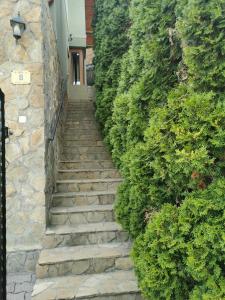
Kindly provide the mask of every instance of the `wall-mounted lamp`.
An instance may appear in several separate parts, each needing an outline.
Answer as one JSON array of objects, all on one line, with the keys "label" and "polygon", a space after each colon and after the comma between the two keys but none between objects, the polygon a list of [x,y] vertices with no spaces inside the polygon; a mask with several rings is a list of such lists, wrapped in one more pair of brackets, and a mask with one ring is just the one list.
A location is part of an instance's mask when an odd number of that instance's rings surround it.
[{"label": "wall-mounted lamp", "polygon": [[10,20],[10,24],[13,30],[13,36],[14,36],[16,40],[20,39],[22,35],[26,28],[26,25],[24,21],[20,16],[20,13],[18,13],[18,16],[14,17]]},{"label": "wall-mounted lamp", "polygon": [[72,34],[70,34],[68,40],[70,43],[73,39],[73,38]]}]

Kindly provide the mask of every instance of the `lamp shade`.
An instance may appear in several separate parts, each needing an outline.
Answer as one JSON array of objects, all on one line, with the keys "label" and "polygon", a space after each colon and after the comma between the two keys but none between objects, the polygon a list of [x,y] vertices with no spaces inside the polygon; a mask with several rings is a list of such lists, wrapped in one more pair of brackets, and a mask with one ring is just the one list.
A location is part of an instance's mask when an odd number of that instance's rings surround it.
[{"label": "lamp shade", "polygon": [[17,40],[21,38],[22,35],[26,28],[26,24],[22,18],[21,18],[19,13],[18,12],[18,16],[14,17],[10,20],[10,24],[13,30],[13,35]]}]

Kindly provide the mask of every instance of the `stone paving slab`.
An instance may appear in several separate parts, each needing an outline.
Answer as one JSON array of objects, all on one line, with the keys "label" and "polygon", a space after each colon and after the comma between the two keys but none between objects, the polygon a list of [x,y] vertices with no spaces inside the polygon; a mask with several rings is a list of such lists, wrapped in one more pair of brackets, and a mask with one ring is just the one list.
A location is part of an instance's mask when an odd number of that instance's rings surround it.
[{"label": "stone paving slab", "polygon": [[82,212],[103,211],[112,211],[113,209],[113,205],[89,205],[87,206],[69,207],[56,207],[51,209],[51,212],[55,214],[68,213],[74,212],[74,213],[78,212]]},{"label": "stone paving slab", "polygon": [[116,295],[116,299],[123,299],[132,300],[141,299],[138,294],[139,292],[136,279],[133,271],[119,271],[110,273],[99,274],[76,276],[69,276],[54,278],[47,279],[37,280],[33,294],[33,300],[52,300],[83,299],[91,299],[95,298],[98,299],[102,299],[99,297],[104,297],[104,299],[109,299]]},{"label": "stone paving slab", "polygon": [[112,243],[123,243],[129,241],[129,237],[128,233],[123,230],[120,225],[114,222],[106,222],[94,223],[71,225],[61,225],[51,226],[47,228],[46,235],[42,242],[45,249],[60,247],[74,246],[99,244]]},{"label": "stone paving slab", "polygon": [[109,243],[107,244],[91,245],[87,245],[71,247],[64,247],[52,249],[47,249],[42,251],[39,258],[39,265],[51,264],[63,262],[77,261],[80,260],[98,258],[111,258],[128,256],[130,251],[130,243]]},{"label": "stone paving slab", "polygon": [[50,220],[51,218],[51,224],[53,225],[74,224],[72,225],[78,224],[76,225],[82,224],[93,223],[106,222],[110,221],[111,222],[115,220],[113,208],[113,205],[87,205],[89,206],[67,207],[56,207],[51,209],[50,211],[51,215]]},{"label": "stone paving slab", "polygon": [[122,227],[118,224],[115,222],[100,222],[102,223],[98,223],[80,224],[75,226],[67,225],[52,226],[47,229],[46,233],[47,235],[52,234],[63,234],[74,233],[99,232],[112,231],[116,231],[121,230],[122,232]]},{"label": "stone paving slab", "polygon": [[96,179],[86,180],[82,179],[84,180],[60,180],[56,181],[57,187],[56,186],[57,192],[80,192],[101,191],[106,190],[111,191],[109,190],[114,190],[119,186],[122,181],[123,180],[117,179]]},{"label": "stone paving slab", "polygon": [[33,288],[35,281],[35,274],[31,273],[9,273],[7,276],[7,300],[31,300],[31,296],[33,289]]},{"label": "stone paving slab", "polygon": [[95,168],[97,169],[72,169],[68,170],[64,169],[66,170],[61,169],[63,170],[58,170],[59,173],[73,173],[88,172],[100,172],[115,171],[119,173],[116,169],[111,168],[107,169],[107,168],[103,170],[101,169]]},{"label": "stone paving slab", "polygon": [[122,179],[118,178],[113,178],[107,179],[108,178],[104,179],[82,179],[78,180],[74,179],[70,180],[57,180],[57,183],[61,184],[72,183],[102,183],[109,182],[107,183],[116,182],[122,182]]},{"label": "stone paving slab", "polygon": [[103,168],[101,169],[113,167],[113,164],[111,160],[84,160],[86,161],[75,160],[67,161],[69,160],[59,161],[59,166],[62,168],[70,169],[79,168],[77,169],[84,168],[88,169],[93,168]]},{"label": "stone paving slab", "polygon": [[99,193],[92,191],[94,192],[90,192],[66,193],[57,193],[53,195],[53,199],[52,206],[55,207],[70,207],[75,206],[75,207],[79,206],[96,205],[103,205],[114,204],[116,197],[116,192],[114,191],[102,191]]},{"label": "stone paving slab", "polygon": [[64,180],[71,179],[83,179],[106,178],[120,178],[120,175],[118,171],[114,169],[103,169],[105,170],[99,169],[80,169],[77,170],[60,170],[58,171],[59,177],[59,179],[66,179]]},{"label": "stone paving slab", "polygon": [[109,195],[114,194],[116,194],[116,190],[113,191],[109,190],[111,191],[105,190],[107,191],[97,191],[81,192],[73,192],[59,193],[55,193],[53,196],[53,198],[60,197],[66,197],[83,196],[95,196],[109,194]]}]

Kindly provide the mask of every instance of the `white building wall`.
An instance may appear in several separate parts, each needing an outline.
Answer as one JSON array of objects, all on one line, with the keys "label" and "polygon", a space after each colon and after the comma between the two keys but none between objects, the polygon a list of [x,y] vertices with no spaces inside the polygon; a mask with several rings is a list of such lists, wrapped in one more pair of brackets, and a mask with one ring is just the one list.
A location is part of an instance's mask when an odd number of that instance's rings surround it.
[{"label": "white building wall", "polygon": [[68,13],[68,21],[69,33],[71,36],[71,40],[68,44],[72,47],[86,47],[86,28],[85,7],[85,0],[65,0],[67,1]]}]

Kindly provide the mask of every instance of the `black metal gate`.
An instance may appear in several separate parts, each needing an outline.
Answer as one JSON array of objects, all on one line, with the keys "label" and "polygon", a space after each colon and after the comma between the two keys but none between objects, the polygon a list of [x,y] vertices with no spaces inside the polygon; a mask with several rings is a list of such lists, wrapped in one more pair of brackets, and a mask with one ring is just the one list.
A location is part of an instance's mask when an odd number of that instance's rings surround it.
[{"label": "black metal gate", "polygon": [[4,104],[4,95],[0,89],[0,299],[5,300],[6,298],[6,190],[5,167],[5,140],[6,134],[5,127]]}]

